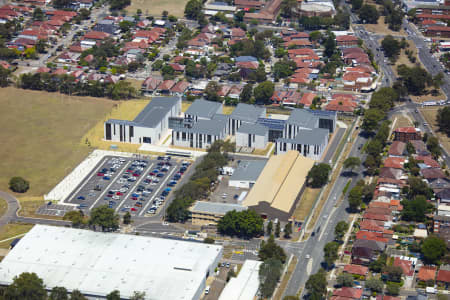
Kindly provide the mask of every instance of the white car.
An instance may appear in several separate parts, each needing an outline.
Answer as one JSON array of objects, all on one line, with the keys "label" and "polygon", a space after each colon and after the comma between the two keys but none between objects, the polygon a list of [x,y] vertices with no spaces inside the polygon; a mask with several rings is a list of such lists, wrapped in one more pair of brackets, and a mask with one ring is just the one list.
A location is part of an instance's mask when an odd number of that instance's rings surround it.
[{"label": "white car", "polygon": [[310,259],[311,258],[309,254],[308,253],[305,257],[306,259]]}]

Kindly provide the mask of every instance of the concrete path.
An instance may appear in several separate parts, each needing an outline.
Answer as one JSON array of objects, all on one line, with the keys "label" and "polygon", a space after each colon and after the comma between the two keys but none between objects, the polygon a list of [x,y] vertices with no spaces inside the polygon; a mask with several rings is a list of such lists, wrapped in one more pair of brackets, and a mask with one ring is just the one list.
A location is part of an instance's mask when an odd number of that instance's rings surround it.
[{"label": "concrete path", "polygon": [[19,204],[18,200],[13,196],[8,193],[1,191],[0,192],[0,198],[4,198],[7,203],[7,207],[8,205],[7,211],[4,215],[0,217],[0,227],[4,226],[12,220],[18,215],[16,214],[20,207]]}]

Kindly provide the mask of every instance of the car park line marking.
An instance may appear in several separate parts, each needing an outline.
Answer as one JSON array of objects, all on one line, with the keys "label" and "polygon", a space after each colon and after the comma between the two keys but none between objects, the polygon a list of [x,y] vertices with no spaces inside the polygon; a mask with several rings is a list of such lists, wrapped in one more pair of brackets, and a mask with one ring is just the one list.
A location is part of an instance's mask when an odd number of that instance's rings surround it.
[{"label": "car park line marking", "polygon": [[[143,210],[137,215],[142,216],[143,213],[147,211],[148,206],[152,203],[154,198],[158,195],[159,191],[164,187],[165,187],[166,182],[170,179],[175,170],[176,170],[180,167],[177,165],[175,166],[173,166],[173,168],[167,175],[167,176],[156,191],[155,192],[153,196],[149,201],[143,208]],[[163,206],[162,204],[162,209],[164,209],[166,201],[165,202]],[[168,197],[167,198],[168,200]]]},{"label": "car park line marking", "polygon": [[111,186],[112,185],[121,177],[119,176],[124,174],[123,173],[127,170],[128,166],[132,163],[132,160],[128,160],[130,161],[123,167],[122,172],[118,174],[116,178],[113,180],[111,180],[110,184],[105,188],[104,192],[100,194],[100,195],[94,202],[89,209],[90,210],[92,210],[99,200],[106,195],[107,192]]},{"label": "car park line marking", "polygon": [[[98,168],[93,172],[91,174],[86,180],[82,181],[82,183],[78,189],[68,197],[70,198],[68,199],[72,198],[72,200],[76,197],[81,189],[85,187],[85,186],[92,178],[92,177],[98,173],[100,169],[108,159],[109,158],[105,157],[100,161]],[[64,201],[63,201],[61,202],[66,202]],[[78,203],[77,206],[79,205]]]},{"label": "car park line marking", "polygon": [[136,191],[140,183],[146,178],[148,170],[151,170],[154,164],[155,163],[151,163],[147,166],[146,170],[142,172],[139,179],[135,182],[134,187],[133,189],[128,191],[127,194],[117,207],[115,211],[118,212],[119,210],[123,205],[126,201],[127,199],[131,199],[131,195]]}]

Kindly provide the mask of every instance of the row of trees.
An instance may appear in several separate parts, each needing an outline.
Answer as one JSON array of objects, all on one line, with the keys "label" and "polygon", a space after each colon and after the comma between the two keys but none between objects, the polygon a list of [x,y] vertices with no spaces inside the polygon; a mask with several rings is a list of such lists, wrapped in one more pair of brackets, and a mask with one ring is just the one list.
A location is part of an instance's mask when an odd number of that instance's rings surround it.
[{"label": "row of trees", "polygon": [[188,209],[196,200],[208,197],[211,187],[216,181],[219,174],[219,169],[227,164],[228,158],[227,153],[234,150],[234,144],[227,141],[218,140],[211,145],[206,156],[203,159],[197,166],[194,173],[191,177],[189,181],[176,191],[174,199],[167,208],[166,213],[167,220],[173,222],[185,222],[190,216]]},{"label": "row of trees", "polygon": [[65,94],[80,96],[107,97],[114,100],[131,99],[138,96],[137,90],[131,86],[130,82],[122,81],[115,83],[106,83],[98,81],[76,81],[75,77],[66,74],[62,75],[43,73],[27,73],[21,75],[18,82],[18,86],[23,89],[42,90],[49,92],[59,92]]},{"label": "row of trees", "polygon": [[253,210],[246,210],[238,212],[234,210],[226,213],[222,219],[220,219],[217,225],[217,230],[222,234],[232,236],[236,236],[240,238],[244,238],[248,239],[262,235],[264,232],[264,221],[260,215]]},{"label": "row of trees", "polygon": [[258,256],[263,262],[260,267],[259,272],[260,286],[259,290],[263,299],[271,298],[280,278],[281,278],[282,270],[287,258],[283,248],[276,244],[275,240],[272,234],[267,241],[267,242],[263,240],[261,243],[259,252]]},{"label": "row of trees", "polygon": [[[24,272],[14,278],[13,283],[2,290],[2,299],[13,300],[88,300],[79,290],[74,290],[69,294],[65,287],[54,287],[48,294],[45,285],[42,279],[38,277],[36,273],[32,273]],[[117,289],[106,295],[106,300],[121,300],[120,293]],[[132,300],[145,300],[145,292],[136,292],[129,298]]]}]

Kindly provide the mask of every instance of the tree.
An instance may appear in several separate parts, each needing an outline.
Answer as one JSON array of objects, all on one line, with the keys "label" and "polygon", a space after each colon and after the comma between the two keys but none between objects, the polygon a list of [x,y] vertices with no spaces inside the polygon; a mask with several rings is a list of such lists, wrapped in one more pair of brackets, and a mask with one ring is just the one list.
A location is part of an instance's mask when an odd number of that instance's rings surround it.
[{"label": "tree", "polygon": [[338,286],[348,287],[352,287],[354,283],[354,279],[352,275],[348,273],[342,273],[336,278]]},{"label": "tree", "polygon": [[281,4],[281,13],[283,17],[288,18],[292,18],[295,14],[297,6],[297,1],[295,0],[283,0]]},{"label": "tree", "polygon": [[358,168],[361,164],[361,159],[358,157],[349,157],[344,161],[343,166],[346,169],[350,169],[350,170],[352,173],[354,168]]},{"label": "tree", "polygon": [[327,286],[328,284],[326,278],[326,273],[324,269],[320,269],[318,272],[310,276],[307,281],[305,285],[305,287],[308,291],[309,299],[325,299],[325,296],[327,292]]},{"label": "tree", "polygon": [[49,296],[49,300],[68,300],[69,298],[67,294],[67,289],[63,287],[54,287],[51,291]]},{"label": "tree", "polygon": [[226,213],[223,218],[220,219],[218,223],[217,228],[220,233],[232,236],[236,236],[246,238],[250,238],[258,236],[263,233],[263,224],[264,222],[260,215],[253,210],[247,210],[238,212],[234,210]]},{"label": "tree", "polygon": [[145,296],[146,294],[147,293],[143,292],[134,291],[133,295],[131,296],[130,300],[145,300]]},{"label": "tree", "polygon": [[399,295],[400,289],[399,285],[397,284],[391,283],[387,283],[387,287],[386,288],[387,294],[394,296],[395,296]]},{"label": "tree", "polygon": [[281,276],[282,265],[281,261],[275,258],[269,258],[262,263],[259,270],[259,274],[260,286],[259,290],[262,298],[271,298],[274,291]]},{"label": "tree", "polygon": [[335,232],[336,239],[341,240],[343,240],[342,239],[347,231],[349,227],[349,225],[348,223],[344,221],[339,221],[341,222],[338,222],[335,228],[334,234]]},{"label": "tree", "polygon": [[334,264],[338,257],[338,251],[339,245],[338,243],[333,241],[326,244],[325,243],[324,250],[324,260],[328,268],[331,268]]},{"label": "tree", "polygon": [[86,223],[83,212],[80,210],[73,210],[66,213],[65,214],[63,218],[63,220],[67,220],[71,222],[73,227],[79,227],[85,224]]},{"label": "tree", "polygon": [[382,253],[377,259],[378,260],[373,261],[369,264],[369,268],[372,272],[379,273],[383,270],[386,265],[387,258],[386,254]]},{"label": "tree", "polygon": [[328,164],[324,163],[320,163],[318,164],[313,166],[309,172],[308,171],[307,180],[308,185],[312,187],[313,188],[319,188],[326,184],[328,181],[329,174],[331,170],[331,168]]},{"label": "tree", "polygon": [[45,17],[45,15],[41,8],[38,7],[34,9],[32,18],[34,19],[32,20],[39,21],[44,21]]},{"label": "tree", "polygon": [[415,148],[409,140],[406,145],[406,149],[408,154],[411,155],[416,153]]},{"label": "tree", "polygon": [[335,35],[331,32],[329,32],[328,31],[327,36],[323,44],[324,44],[325,49],[324,50],[324,55],[329,58],[331,58],[336,51],[336,39]]},{"label": "tree", "polygon": [[285,78],[288,77],[293,74],[295,69],[296,69],[296,64],[293,60],[284,59],[275,63],[273,67],[273,74],[275,79],[278,80],[281,78]]},{"label": "tree", "polygon": [[403,64],[398,66],[397,70],[401,80],[403,84],[406,88],[409,93],[415,95],[421,95],[425,94],[427,87],[433,84],[433,78],[428,71],[419,66],[409,67]]},{"label": "tree", "polygon": [[450,136],[450,107],[448,106],[443,107],[445,108],[440,108],[436,117],[436,121],[439,127],[439,130]]},{"label": "tree", "polygon": [[206,237],[203,242],[206,244],[214,244],[215,242],[215,240],[214,239],[210,237]]},{"label": "tree", "polygon": [[72,1],[70,0],[53,0],[52,3],[55,8],[66,8],[70,6]]},{"label": "tree", "polygon": [[120,10],[131,4],[131,0],[111,0],[109,1],[110,5],[110,9],[113,10]]},{"label": "tree", "polygon": [[123,219],[123,223],[127,225],[131,223],[131,215],[128,211],[124,214]]},{"label": "tree", "polygon": [[379,13],[376,8],[375,6],[366,4],[362,6],[359,12],[359,17],[363,22],[371,24],[377,24],[378,19],[379,17]]},{"label": "tree", "polygon": [[271,258],[274,258],[281,261],[284,264],[286,260],[286,255],[283,249],[283,248],[276,244],[275,240],[273,235],[271,235],[267,241],[267,242],[263,241],[261,242],[260,249],[258,255],[261,260],[264,261]]},{"label": "tree", "polygon": [[189,0],[186,4],[184,12],[184,15],[189,19],[197,20],[201,17],[202,13],[202,2],[198,0]]},{"label": "tree", "polygon": [[4,291],[4,298],[10,300],[45,300],[47,297],[47,293],[42,279],[37,276],[36,273],[32,273],[24,272],[19,275],[14,277],[12,284],[7,287]]},{"label": "tree", "polygon": [[365,287],[368,289],[369,289],[374,292],[381,292],[383,289],[384,285],[383,281],[382,281],[379,279],[373,277],[367,280],[366,281]]},{"label": "tree", "polygon": [[120,297],[120,292],[117,290],[115,290],[111,292],[107,295],[106,294],[106,299],[109,300],[118,300],[122,299]]},{"label": "tree", "polygon": [[207,85],[204,92],[205,92],[205,98],[208,100],[212,101],[216,101],[216,102],[220,101],[220,97],[218,94],[221,88],[217,81],[210,81]]},{"label": "tree", "polygon": [[385,117],[385,115],[381,110],[377,109],[369,109],[364,112],[363,124],[362,122],[361,128],[365,131],[369,133],[375,131],[378,127],[379,122]]},{"label": "tree", "polygon": [[421,195],[417,195],[411,200],[405,200],[401,202],[404,207],[402,211],[402,219],[408,221],[423,222],[426,218],[426,214],[429,210],[429,204],[427,201],[425,196]]},{"label": "tree", "polygon": [[273,227],[273,222],[270,220],[267,225],[266,232],[269,236],[272,235]]},{"label": "tree", "polygon": [[24,179],[21,177],[12,177],[9,182],[9,187],[13,192],[20,193],[25,193],[29,188],[29,182]]},{"label": "tree", "polygon": [[85,8],[81,8],[79,11],[79,12],[81,19],[86,20],[90,18],[90,10]]},{"label": "tree", "polygon": [[253,84],[249,83],[245,85],[240,95],[240,102],[246,103],[250,102],[252,95],[253,88]]},{"label": "tree", "polygon": [[434,136],[429,136],[426,143],[427,147],[428,150],[430,151],[434,158],[438,158],[441,154],[441,149],[439,144],[439,140]]},{"label": "tree", "polygon": [[115,213],[114,209],[110,208],[106,205],[103,205],[93,209],[91,212],[91,217],[89,221],[89,224],[94,226],[101,226],[102,230],[103,231],[107,230],[110,231],[114,231],[118,229],[119,225],[119,216]]},{"label": "tree", "polygon": [[363,4],[363,0],[353,0],[351,1],[352,9],[355,11],[359,10],[362,6]]},{"label": "tree", "polygon": [[398,266],[389,265],[385,267],[384,272],[385,273],[387,274],[387,280],[389,281],[400,282],[403,274],[403,270],[402,268]]},{"label": "tree", "polygon": [[396,58],[400,53],[401,48],[400,43],[400,42],[390,35],[387,35],[382,41],[381,45],[382,45],[385,55],[390,58]]},{"label": "tree", "polygon": [[349,206],[352,211],[353,211],[357,210],[362,203],[362,187],[357,185],[350,190],[348,197]]},{"label": "tree", "polygon": [[433,235],[428,237],[427,237],[422,244],[421,249],[421,251],[424,256],[425,261],[428,263],[433,263],[433,264],[437,263],[440,259],[442,257],[445,255],[447,250],[445,241],[438,237]]},{"label": "tree", "polygon": [[275,236],[278,237],[280,236],[280,232],[281,230],[280,226],[280,222],[279,220],[276,224],[275,229]]},{"label": "tree", "polygon": [[292,233],[292,224],[293,223],[290,222],[286,223],[286,224],[284,228],[284,237],[286,238],[290,238]]},{"label": "tree", "polygon": [[257,103],[269,104],[274,91],[274,83],[269,81],[267,81],[260,83],[254,90],[254,96]]},{"label": "tree", "polygon": [[71,296],[70,300],[89,300],[78,290],[73,290],[71,294]]},{"label": "tree", "polygon": [[11,71],[0,66],[0,87],[7,87],[9,84],[10,83],[9,76],[11,72]]},{"label": "tree", "polygon": [[441,85],[443,84],[444,80],[444,74],[441,72],[437,74],[432,78],[433,91],[431,92],[435,95],[438,95],[439,91],[438,91]]}]

